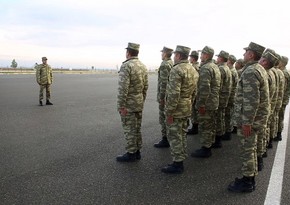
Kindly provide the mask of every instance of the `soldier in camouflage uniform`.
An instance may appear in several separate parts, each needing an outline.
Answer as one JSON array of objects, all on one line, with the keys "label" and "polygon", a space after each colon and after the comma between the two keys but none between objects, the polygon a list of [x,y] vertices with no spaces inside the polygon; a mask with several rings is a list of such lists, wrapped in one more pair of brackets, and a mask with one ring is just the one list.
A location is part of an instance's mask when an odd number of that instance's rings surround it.
[{"label": "soldier in camouflage uniform", "polygon": [[52,68],[47,63],[47,59],[46,57],[42,57],[42,64],[38,65],[36,65],[36,80],[39,85],[40,85],[39,100],[39,105],[42,106],[43,106],[42,99],[43,101],[43,94],[44,88],[46,91],[46,105],[54,105],[50,102],[51,94],[51,85],[53,81],[53,79]]},{"label": "soldier in camouflage uniform", "polygon": [[276,85],[276,79],[275,75],[272,70],[272,69],[277,61],[278,60],[274,54],[268,49],[263,53],[261,60],[260,58],[259,63],[262,67],[263,66],[267,73],[269,89],[269,101],[270,111],[268,114],[267,126],[265,129],[261,129],[257,131],[257,155],[258,171],[261,171],[263,168],[263,155],[264,157],[267,150],[267,145],[269,141],[269,136],[271,120],[272,119],[275,108],[276,101],[275,100],[277,92]]},{"label": "soldier in camouflage uniform", "polygon": [[[277,134],[281,135],[281,133],[279,134],[278,125],[279,127],[279,113],[282,112],[283,112],[283,105],[285,89],[285,80],[286,80],[284,72],[280,69],[279,68],[279,62],[281,61],[281,57],[279,54],[275,53],[277,58],[279,59],[278,63],[274,66],[276,70],[278,85],[277,103],[276,103],[274,115],[275,127],[273,131],[274,132],[274,136],[270,136],[271,138],[268,145],[268,148],[272,148],[272,141],[275,137],[275,141],[279,141],[279,138],[282,136],[278,137],[276,136]],[[281,124],[280,125],[281,127]]]},{"label": "soldier in camouflage uniform", "polygon": [[[194,134],[192,135],[198,134],[198,111],[195,107],[195,101],[196,103],[195,97],[193,102],[192,109],[192,114],[191,118],[192,128],[188,130],[187,134]],[[192,51],[190,55],[189,56],[189,61],[196,70],[198,73],[199,71],[199,61],[198,63],[199,53],[196,51]],[[193,95],[196,96],[196,94]]]},{"label": "soldier in camouflage uniform", "polygon": [[284,127],[284,119],[285,111],[286,107],[289,102],[290,92],[290,74],[288,70],[287,72],[286,66],[288,63],[288,58],[285,56],[281,56],[281,59],[279,63],[278,68],[284,73],[285,79],[284,90],[284,94],[282,104],[282,106],[279,112],[278,126],[277,135],[274,140],[276,141],[280,141],[282,140],[282,136],[281,134]]},{"label": "soldier in camouflage uniform", "polygon": [[239,78],[241,76],[242,70],[245,64],[243,59],[238,59],[235,64],[235,69],[237,70]]},{"label": "soldier in camouflage uniform", "polygon": [[238,128],[238,133],[237,133],[241,140],[241,144],[242,178],[237,178],[228,185],[228,190],[235,192],[252,192],[255,188],[255,177],[258,173],[257,166],[257,131],[266,127],[269,110],[269,91],[267,75],[265,70],[258,62],[265,48],[262,46],[252,42],[245,49],[244,60],[246,64],[244,68],[240,79],[238,83],[238,87],[236,99],[235,110],[237,118]]},{"label": "soldier in camouflage uniform", "polygon": [[218,109],[216,115],[216,134],[214,142],[213,140],[212,148],[221,148],[222,146],[221,140],[225,133],[225,109],[228,105],[228,103],[232,88],[232,74],[230,69],[227,65],[227,62],[229,57],[229,53],[225,51],[222,50],[217,56],[217,64],[219,68],[221,75],[221,83],[219,95],[219,104]]},{"label": "soldier in camouflage uniform", "polygon": [[215,137],[216,133],[216,112],[218,108],[219,102],[219,96],[221,79],[221,75],[218,66],[214,64],[212,59],[214,54],[214,50],[209,46],[205,46],[202,50],[200,60],[201,58],[201,64],[199,74],[199,78],[197,88],[196,107],[199,113],[198,118],[199,124],[200,142],[202,147],[191,154],[192,157],[200,157],[204,158],[212,156],[211,149],[212,143]]},{"label": "soldier in camouflage uniform", "polygon": [[158,77],[157,96],[157,100],[159,104],[159,122],[161,126],[161,130],[162,138],[159,142],[154,144],[154,147],[159,148],[166,148],[170,146],[167,138],[166,125],[166,120],[164,111],[165,105],[165,93],[168,80],[170,71],[173,66],[173,60],[172,62],[171,57],[173,50],[173,49],[165,47],[161,50],[162,54],[162,62],[158,70]]},{"label": "soldier in camouflage uniform", "polygon": [[233,130],[233,122],[232,124],[233,119],[232,118],[234,110],[235,94],[236,96],[237,85],[239,77],[237,72],[233,65],[236,61],[236,57],[233,55],[229,55],[229,57],[227,63],[227,64],[230,69],[232,77],[232,88],[231,90],[229,99],[228,104],[225,110],[225,133],[222,138],[222,140],[231,140],[231,134]]},{"label": "soldier in camouflage uniform", "polygon": [[128,43],[126,55],[126,61],[124,61],[120,69],[119,75],[118,90],[117,109],[120,114],[125,137],[127,143],[126,148],[126,154],[117,156],[116,160],[120,162],[132,162],[141,159],[140,149],[142,148],[141,124],[142,120],[142,113],[147,92],[148,86],[148,75],[147,70],[144,64],[138,59],[139,49],[139,44],[132,43]]},{"label": "soldier in camouflage uniform", "polygon": [[190,48],[183,46],[178,45],[174,53],[174,65],[170,73],[169,79],[166,90],[165,112],[167,123],[168,138],[170,145],[171,155],[173,159],[173,163],[166,166],[161,169],[162,172],[167,173],[173,174],[182,173],[184,169],[183,162],[187,157],[186,151],[187,147],[186,131],[188,126],[187,122],[191,114],[193,95],[196,89],[198,73],[197,72],[188,61],[188,57],[190,50]]}]

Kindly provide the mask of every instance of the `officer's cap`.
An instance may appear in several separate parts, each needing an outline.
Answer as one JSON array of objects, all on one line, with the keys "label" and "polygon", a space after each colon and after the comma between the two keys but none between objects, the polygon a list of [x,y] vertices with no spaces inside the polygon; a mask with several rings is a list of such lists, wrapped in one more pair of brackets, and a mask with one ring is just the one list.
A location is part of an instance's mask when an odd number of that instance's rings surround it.
[{"label": "officer's cap", "polygon": [[164,46],[162,50],[161,51],[161,52],[168,53],[172,53],[173,51],[173,49],[169,48]]},{"label": "officer's cap", "polygon": [[140,45],[135,43],[130,43],[129,41],[127,48],[124,49],[130,49],[134,50],[139,51],[139,49]]},{"label": "officer's cap", "polygon": [[177,45],[176,49],[175,49],[174,53],[179,52],[177,53],[182,53],[188,56],[191,49],[190,48],[185,46]]},{"label": "officer's cap", "polygon": [[257,53],[261,55],[262,55],[265,49],[266,48],[256,43],[252,42],[250,42],[249,46],[243,49],[247,50],[245,51],[250,50],[255,51]]},{"label": "officer's cap", "polygon": [[219,54],[215,56],[222,57],[228,59],[229,57],[229,53],[225,51],[221,50]]},{"label": "officer's cap", "polygon": [[188,56],[197,56],[198,58],[199,54],[198,51],[191,51],[191,54]]},{"label": "officer's cap", "polygon": [[208,46],[206,46],[200,51],[203,53],[212,54],[213,56],[214,52],[214,49]]}]

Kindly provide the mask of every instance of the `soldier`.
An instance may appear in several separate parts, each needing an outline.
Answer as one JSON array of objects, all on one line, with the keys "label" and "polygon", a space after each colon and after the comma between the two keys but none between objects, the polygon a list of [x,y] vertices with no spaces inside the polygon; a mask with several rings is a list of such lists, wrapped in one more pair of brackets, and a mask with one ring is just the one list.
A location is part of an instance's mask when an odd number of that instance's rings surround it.
[{"label": "soldier", "polygon": [[222,138],[222,140],[231,140],[231,134],[233,130],[233,117],[235,97],[237,88],[237,85],[239,77],[237,72],[233,65],[236,61],[236,57],[233,55],[229,55],[229,60],[228,58],[227,64],[230,69],[232,76],[232,88],[231,90],[229,99],[228,104],[225,110],[225,133]]},{"label": "soldier", "polygon": [[280,141],[282,140],[282,136],[281,134],[284,127],[284,121],[285,109],[288,103],[289,103],[290,93],[290,74],[288,70],[287,72],[286,66],[288,63],[288,58],[285,56],[281,56],[281,59],[279,63],[278,68],[284,73],[285,79],[284,90],[284,94],[282,104],[282,106],[279,112],[278,129],[277,136],[273,139],[276,141]]},{"label": "soldier", "polygon": [[225,108],[227,107],[232,88],[232,74],[230,69],[227,65],[227,62],[229,57],[229,53],[225,51],[222,50],[217,56],[217,64],[221,74],[221,82],[219,96],[219,104],[218,109],[216,115],[216,134],[214,142],[213,140],[212,148],[221,148],[222,146],[221,140],[225,133]]},{"label": "soldier", "polygon": [[148,87],[148,75],[147,70],[144,64],[138,59],[139,49],[140,45],[133,43],[128,43],[126,55],[126,61],[124,61],[120,69],[119,75],[117,109],[120,114],[125,137],[127,143],[126,148],[126,153],[122,155],[117,156],[116,160],[120,162],[132,162],[141,159],[140,149],[142,148],[141,124],[142,120],[142,113],[143,109]]},{"label": "soldier", "polygon": [[159,104],[159,122],[161,126],[161,130],[162,138],[159,142],[154,144],[154,147],[159,148],[167,148],[170,146],[167,138],[166,125],[166,120],[164,111],[165,103],[165,93],[169,75],[170,71],[173,66],[173,62],[171,59],[173,49],[165,47],[160,51],[162,52],[161,57],[162,55],[162,62],[158,70],[158,77],[157,96],[157,100]]},{"label": "soldier", "polygon": [[201,63],[197,88],[196,107],[199,113],[198,117],[199,125],[200,140],[202,147],[191,154],[192,157],[201,157],[203,158],[212,156],[211,149],[212,143],[216,134],[216,122],[215,118],[219,103],[219,95],[221,79],[221,75],[218,66],[214,63],[212,59],[214,54],[214,50],[209,46],[205,46],[201,52]]},{"label": "soldier", "polygon": [[258,173],[257,168],[257,131],[266,127],[266,123],[269,111],[269,91],[267,75],[265,70],[258,62],[265,48],[262,46],[255,43],[251,42],[248,47],[244,48],[246,51],[244,54],[244,60],[246,64],[241,75],[241,77],[238,83],[238,87],[236,99],[235,115],[237,116],[238,130],[237,134],[241,140],[241,146],[242,172],[243,178],[237,178],[228,185],[228,190],[235,192],[252,192],[255,188],[255,177]]},{"label": "soldier", "polygon": [[182,173],[184,169],[183,162],[187,157],[186,149],[187,147],[186,130],[188,126],[188,120],[191,115],[192,101],[193,95],[196,89],[197,81],[197,72],[188,61],[188,57],[190,50],[190,48],[183,46],[178,45],[174,53],[174,65],[170,73],[169,79],[166,90],[165,112],[167,123],[168,138],[170,145],[171,155],[173,159],[173,163],[166,166],[161,169],[162,172],[167,173],[173,174]]},{"label": "soldier", "polygon": [[42,64],[36,66],[36,78],[37,82],[40,86],[39,99],[39,105],[42,106],[43,106],[42,99],[43,101],[43,94],[44,88],[46,91],[46,105],[54,105],[50,102],[51,94],[51,85],[53,81],[53,77],[52,70],[51,66],[47,64],[47,59],[46,57],[42,57]]},{"label": "soldier", "polygon": [[238,59],[235,64],[235,69],[237,70],[239,78],[241,75],[241,73],[243,68],[245,64],[243,59]]},{"label": "soldier", "polygon": [[269,88],[269,103],[270,111],[268,114],[267,126],[265,129],[261,129],[257,131],[257,155],[258,171],[261,171],[263,168],[263,156],[266,152],[267,145],[269,141],[270,131],[270,126],[273,115],[275,108],[277,91],[276,86],[276,79],[275,75],[272,70],[272,69],[277,61],[278,60],[274,54],[272,53],[270,49],[267,49],[263,54],[261,59],[259,60],[259,64],[263,66],[267,73],[268,82]]},{"label": "soldier", "polygon": [[[198,134],[198,111],[195,107],[195,101],[196,103],[195,97],[193,102],[192,109],[192,114],[191,118],[192,128],[188,130],[187,134],[194,134],[192,135]],[[199,71],[199,61],[198,63],[199,53],[196,51],[192,51],[190,55],[189,56],[189,61],[196,70],[198,73]],[[196,96],[196,94],[193,95]]]}]

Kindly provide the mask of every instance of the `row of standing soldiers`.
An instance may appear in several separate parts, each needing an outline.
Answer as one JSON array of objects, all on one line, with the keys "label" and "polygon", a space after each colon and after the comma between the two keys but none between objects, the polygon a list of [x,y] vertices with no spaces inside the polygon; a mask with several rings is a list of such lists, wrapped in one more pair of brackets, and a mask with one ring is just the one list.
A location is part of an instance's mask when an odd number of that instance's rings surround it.
[{"label": "row of standing soldiers", "polygon": [[[273,139],[281,140],[285,108],[289,101],[290,91],[290,74],[285,68],[288,62],[288,57],[278,55],[274,50],[268,49],[258,44],[252,42],[245,49],[244,59],[236,62],[236,58],[223,50],[217,55],[217,60],[213,61],[214,49],[206,45],[201,51],[201,64],[197,63],[199,55],[195,50],[190,53],[190,48],[178,45],[175,50],[166,47],[162,48],[162,62],[158,71],[158,93],[157,97],[159,104],[159,119],[161,126],[162,140],[153,145],[157,148],[170,147],[173,162],[161,169],[162,172],[171,174],[182,173],[184,169],[183,162],[187,157],[187,137],[188,119],[191,118],[192,126],[188,133],[199,133],[201,148],[191,153],[191,157],[207,158],[212,155],[211,148],[222,148],[222,140],[230,140],[233,127],[237,127],[237,133],[241,141],[242,178],[237,178],[229,184],[228,189],[235,192],[250,192],[256,189],[255,177],[263,167],[263,157],[267,157],[267,148],[271,148]],[[140,150],[142,146],[141,128],[142,112],[148,86],[148,76],[144,70],[145,66],[140,62],[136,56],[130,57],[131,47],[139,52],[139,44],[129,43],[126,54],[127,60],[123,64],[119,73],[118,106],[127,143],[126,153],[117,157],[117,161],[122,162],[141,160]],[[133,75],[139,75],[138,83],[131,80]],[[244,64],[240,70],[234,69],[234,63],[237,68],[239,64]],[[174,52],[174,62],[170,59]],[[138,63],[134,63],[131,59],[137,59]],[[133,95],[129,97],[131,87]],[[139,89],[139,98],[135,88]],[[141,107],[136,109],[138,102]]]}]

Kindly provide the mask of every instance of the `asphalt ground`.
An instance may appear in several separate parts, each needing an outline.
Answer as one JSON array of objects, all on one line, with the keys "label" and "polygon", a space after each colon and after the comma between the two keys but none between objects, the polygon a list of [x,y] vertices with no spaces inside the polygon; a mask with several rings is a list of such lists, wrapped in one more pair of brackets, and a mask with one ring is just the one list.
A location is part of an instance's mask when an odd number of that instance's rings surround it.
[{"label": "asphalt ground", "polygon": [[[158,105],[156,101],[156,92],[157,76],[152,73],[149,77],[149,88],[144,110],[142,129],[143,139],[142,160],[132,163],[117,163],[114,157],[125,152],[124,148],[125,143],[119,115],[116,109],[117,83],[118,76],[113,74],[87,75],[76,75],[56,74],[52,90],[52,98],[53,106],[38,106],[38,86],[35,81],[35,75],[0,75],[0,201],[0,205],[21,204],[124,204],[168,204],[227,205],[264,204],[277,146],[275,141],[273,149],[268,151],[268,157],[264,159],[264,168],[256,178],[257,187],[253,193],[232,193],[227,190],[227,185],[237,177],[240,177],[239,140],[234,134],[231,141],[224,141],[222,149],[214,149],[212,157],[205,159],[198,159],[189,157],[184,161],[185,170],[183,174],[177,175],[167,175],[161,172],[161,168],[171,162],[170,149],[157,149],[152,146],[162,137],[158,120]],[[281,204],[290,204],[290,156],[288,139],[287,146],[283,182]],[[200,147],[198,135],[188,135],[188,154]]]}]

